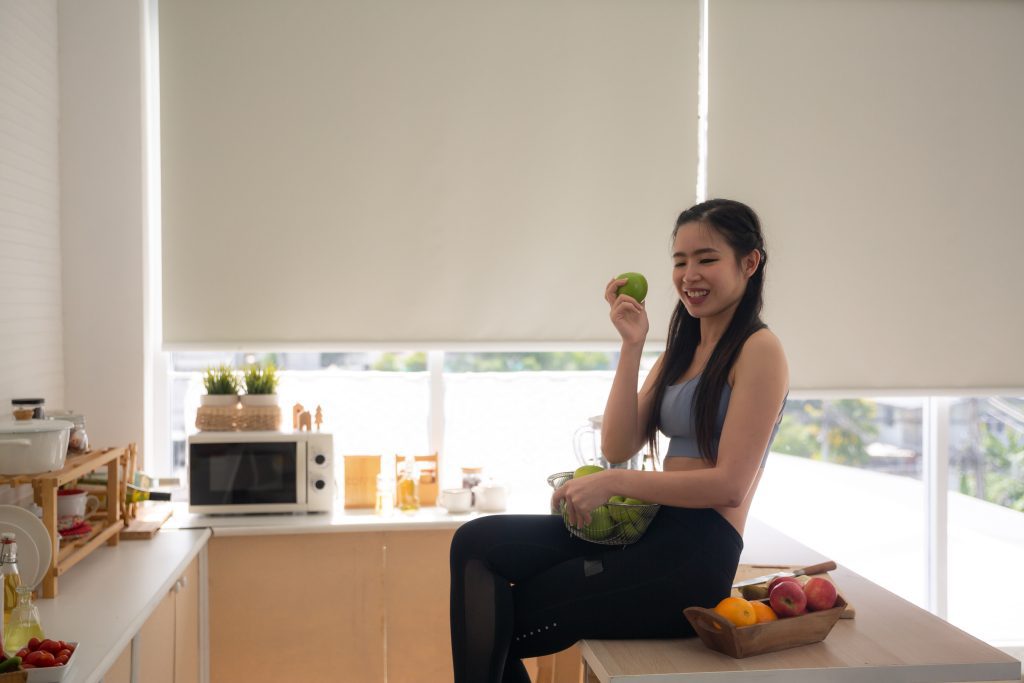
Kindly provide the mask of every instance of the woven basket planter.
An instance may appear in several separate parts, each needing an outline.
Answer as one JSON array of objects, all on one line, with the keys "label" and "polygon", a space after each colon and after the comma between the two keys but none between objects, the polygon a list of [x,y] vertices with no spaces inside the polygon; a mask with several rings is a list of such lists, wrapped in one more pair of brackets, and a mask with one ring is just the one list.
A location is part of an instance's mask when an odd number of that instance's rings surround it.
[{"label": "woven basket planter", "polygon": [[280,429],[282,417],[280,406],[254,406],[236,405],[234,406],[200,406],[197,412],[196,421],[196,428],[201,431],[276,431]]}]

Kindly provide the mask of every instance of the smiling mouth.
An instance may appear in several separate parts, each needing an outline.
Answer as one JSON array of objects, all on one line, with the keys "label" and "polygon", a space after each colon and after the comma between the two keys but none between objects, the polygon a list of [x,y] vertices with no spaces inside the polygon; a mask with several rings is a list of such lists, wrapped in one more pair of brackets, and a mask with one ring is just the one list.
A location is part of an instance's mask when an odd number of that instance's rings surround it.
[{"label": "smiling mouth", "polygon": [[709,293],[709,290],[703,289],[695,289],[691,290],[684,290],[684,293],[687,299],[692,302],[697,303],[704,300]]}]

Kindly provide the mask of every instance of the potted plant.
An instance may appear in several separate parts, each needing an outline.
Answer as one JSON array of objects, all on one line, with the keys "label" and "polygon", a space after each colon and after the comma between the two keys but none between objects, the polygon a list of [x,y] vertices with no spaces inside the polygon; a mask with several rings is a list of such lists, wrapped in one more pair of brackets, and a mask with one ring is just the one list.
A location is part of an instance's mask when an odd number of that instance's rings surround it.
[{"label": "potted plant", "polygon": [[242,405],[253,406],[270,406],[279,404],[276,392],[279,379],[275,367],[272,363],[265,366],[255,364],[248,367],[244,372],[243,378],[246,393],[241,396]]},{"label": "potted plant", "polygon": [[200,397],[201,405],[208,406],[235,406],[238,401],[239,383],[233,368],[225,363],[215,367],[207,368],[203,378],[203,383],[207,393]]}]

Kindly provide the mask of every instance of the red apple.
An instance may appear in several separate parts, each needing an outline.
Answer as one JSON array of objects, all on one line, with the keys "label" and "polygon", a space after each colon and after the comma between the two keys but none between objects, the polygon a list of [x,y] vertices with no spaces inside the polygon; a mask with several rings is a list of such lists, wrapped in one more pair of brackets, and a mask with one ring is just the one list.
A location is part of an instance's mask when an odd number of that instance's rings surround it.
[{"label": "red apple", "polygon": [[772,610],[781,618],[797,616],[806,613],[807,599],[802,587],[798,581],[780,581],[770,592],[769,600]]},{"label": "red apple", "polygon": [[796,577],[791,576],[775,577],[768,585],[768,589],[769,595],[775,586],[782,582],[792,582],[801,587],[802,589],[802,585]]},{"label": "red apple", "polygon": [[811,611],[817,611],[829,609],[835,605],[837,598],[837,590],[832,582],[824,578],[816,577],[811,579],[804,585],[803,590],[806,597],[807,609]]}]

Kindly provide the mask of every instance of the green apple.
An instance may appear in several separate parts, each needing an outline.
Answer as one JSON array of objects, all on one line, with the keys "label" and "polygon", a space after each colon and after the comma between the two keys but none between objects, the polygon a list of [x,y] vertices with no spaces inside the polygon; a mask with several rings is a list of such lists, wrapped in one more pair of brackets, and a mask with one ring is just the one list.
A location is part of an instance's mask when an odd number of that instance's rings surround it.
[{"label": "green apple", "polygon": [[604,539],[611,535],[614,529],[616,524],[612,519],[607,507],[603,505],[594,509],[591,513],[591,522],[583,527],[591,539],[597,540]]},{"label": "green apple", "polygon": [[610,513],[613,520],[617,522],[629,521],[630,511],[626,508],[621,506],[626,502],[626,497],[616,495],[609,498],[608,503],[616,504],[608,507]]},{"label": "green apple", "polygon": [[603,471],[603,467],[596,465],[585,465],[578,468],[574,471],[573,478],[577,478],[598,472]]},{"label": "green apple", "polygon": [[619,532],[624,541],[631,542],[639,539],[643,532],[634,522],[625,522],[619,526]]},{"label": "green apple", "polygon": [[[631,521],[638,523],[642,522],[644,516],[642,511],[638,509],[625,508],[626,516]],[[638,499],[632,498],[625,498],[623,502],[628,505],[647,505],[647,503]]]},{"label": "green apple", "polygon": [[617,294],[630,296],[638,302],[643,302],[648,292],[648,283],[646,279],[642,274],[634,272],[627,272],[619,275],[616,279],[628,279],[627,283],[623,285],[617,290]]}]

